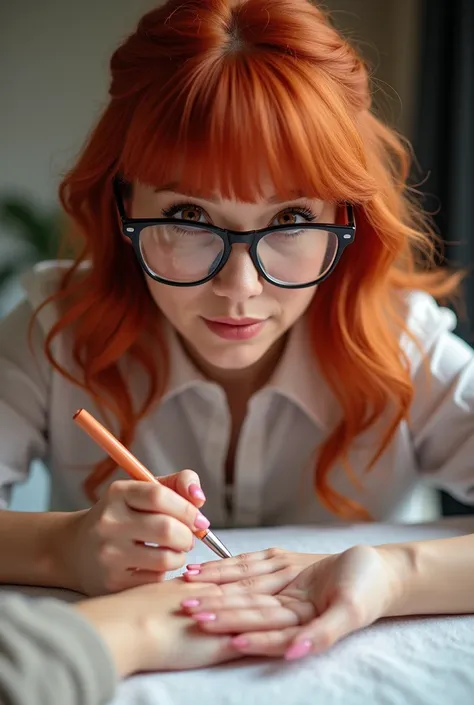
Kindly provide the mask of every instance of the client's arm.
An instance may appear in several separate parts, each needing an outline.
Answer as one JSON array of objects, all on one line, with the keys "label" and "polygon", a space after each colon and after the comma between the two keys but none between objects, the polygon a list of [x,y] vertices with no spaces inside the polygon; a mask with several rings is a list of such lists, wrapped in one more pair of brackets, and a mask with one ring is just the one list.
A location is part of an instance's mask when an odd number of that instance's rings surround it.
[{"label": "client's arm", "polygon": [[[181,670],[212,665],[238,657],[236,650],[232,648],[228,637],[204,635],[195,629],[192,620],[179,612],[179,602],[197,589],[175,580],[155,585],[148,585],[112,595],[80,602],[73,606],[51,599],[35,599],[7,593],[0,595],[0,703],[6,705],[97,705],[112,699],[118,679],[138,671],[165,670]],[[203,592],[216,591],[215,586],[203,586]]]},{"label": "client's arm", "polygon": [[246,567],[244,580],[236,578],[242,558],[224,560],[218,570],[216,562],[201,566],[199,575],[188,574],[187,580],[198,586],[198,580],[214,580],[221,583],[221,597],[207,597],[184,605],[206,633],[223,634],[240,634],[232,642],[244,654],[284,655],[293,658],[324,650],[349,633],[367,626],[380,618],[411,615],[474,613],[474,534],[454,538],[377,546],[355,546],[341,553],[321,558],[295,576],[295,555],[272,551],[260,553],[260,561],[252,561],[252,553],[244,558]]}]

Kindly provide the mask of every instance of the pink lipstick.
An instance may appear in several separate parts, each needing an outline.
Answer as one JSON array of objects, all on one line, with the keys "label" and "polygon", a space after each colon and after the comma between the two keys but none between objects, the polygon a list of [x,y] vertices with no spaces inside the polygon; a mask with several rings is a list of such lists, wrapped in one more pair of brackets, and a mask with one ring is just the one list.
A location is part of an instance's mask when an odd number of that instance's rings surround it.
[{"label": "pink lipstick", "polygon": [[266,319],[246,318],[227,318],[203,319],[208,328],[215,334],[220,337],[227,340],[249,340],[257,336],[266,324]]}]

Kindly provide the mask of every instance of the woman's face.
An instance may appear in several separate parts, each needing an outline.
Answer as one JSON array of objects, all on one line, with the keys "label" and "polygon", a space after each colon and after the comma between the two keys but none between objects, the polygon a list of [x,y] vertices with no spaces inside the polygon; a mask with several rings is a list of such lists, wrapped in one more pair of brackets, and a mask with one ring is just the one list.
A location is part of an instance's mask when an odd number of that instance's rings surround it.
[{"label": "woman's face", "polygon": [[[146,282],[154,301],[194,354],[205,366],[222,370],[243,370],[254,365],[264,358],[307,309],[315,293],[315,287],[300,289],[288,289],[280,288],[264,280],[254,266],[248,251],[248,245],[234,245],[229,259],[224,267],[213,279],[199,286],[177,287],[161,284],[146,276]],[[336,206],[332,203],[301,198],[286,202],[276,201],[270,188],[261,201],[248,203],[218,198],[208,200],[168,190],[155,190],[137,183],[134,188],[130,214],[135,218],[173,218],[195,222],[208,222],[220,227],[237,231],[259,230],[274,225],[290,225],[308,222],[335,223]],[[307,266],[314,272],[314,263],[308,262]],[[307,280],[314,278],[310,272]]]}]

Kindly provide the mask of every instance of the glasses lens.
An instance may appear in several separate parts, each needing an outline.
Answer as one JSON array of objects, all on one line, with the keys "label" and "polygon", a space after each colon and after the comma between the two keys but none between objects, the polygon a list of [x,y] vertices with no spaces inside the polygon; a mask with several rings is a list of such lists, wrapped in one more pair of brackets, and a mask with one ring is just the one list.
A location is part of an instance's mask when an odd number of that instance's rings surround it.
[{"label": "glasses lens", "polygon": [[224,251],[224,244],[221,238],[215,234],[206,230],[184,225],[178,224],[149,226],[143,229],[140,234],[140,247],[142,256],[149,269],[158,276],[169,281],[179,283],[188,283],[197,282],[213,274],[221,262]]},{"label": "glasses lens", "polygon": [[282,230],[268,234],[259,241],[257,249],[257,254],[260,264],[268,277],[277,283],[291,285],[301,285],[313,282],[327,274],[334,262],[338,251],[338,237],[334,232],[312,229],[294,228]]}]

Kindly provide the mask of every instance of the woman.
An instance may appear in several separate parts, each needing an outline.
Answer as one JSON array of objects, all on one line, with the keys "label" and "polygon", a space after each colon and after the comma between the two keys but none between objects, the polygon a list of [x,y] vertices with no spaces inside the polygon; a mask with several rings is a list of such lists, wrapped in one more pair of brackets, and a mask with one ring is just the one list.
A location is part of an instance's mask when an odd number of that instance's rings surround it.
[{"label": "woman", "polygon": [[[60,187],[61,202],[82,237],[83,250],[72,266],[43,265],[26,279],[27,300],[1,324],[1,481],[5,507],[11,486],[25,478],[32,457],[47,458],[52,478],[52,512],[36,514],[0,513],[0,580],[7,582],[59,585],[94,595],[155,581],[184,564],[196,527],[241,526],[337,521],[410,519],[409,498],[420,479],[472,501],[474,438],[472,350],[452,334],[454,316],[434,301],[455,292],[459,279],[426,264],[434,251],[430,231],[406,187],[410,156],[400,139],[372,113],[368,73],[359,56],[330,24],[323,12],[305,0],[171,1],[144,16],[137,29],[112,55],[110,100],[82,153]],[[123,475],[70,420],[79,406],[101,416],[163,484],[156,486],[122,480]],[[299,569],[315,557],[290,558]]]}]

